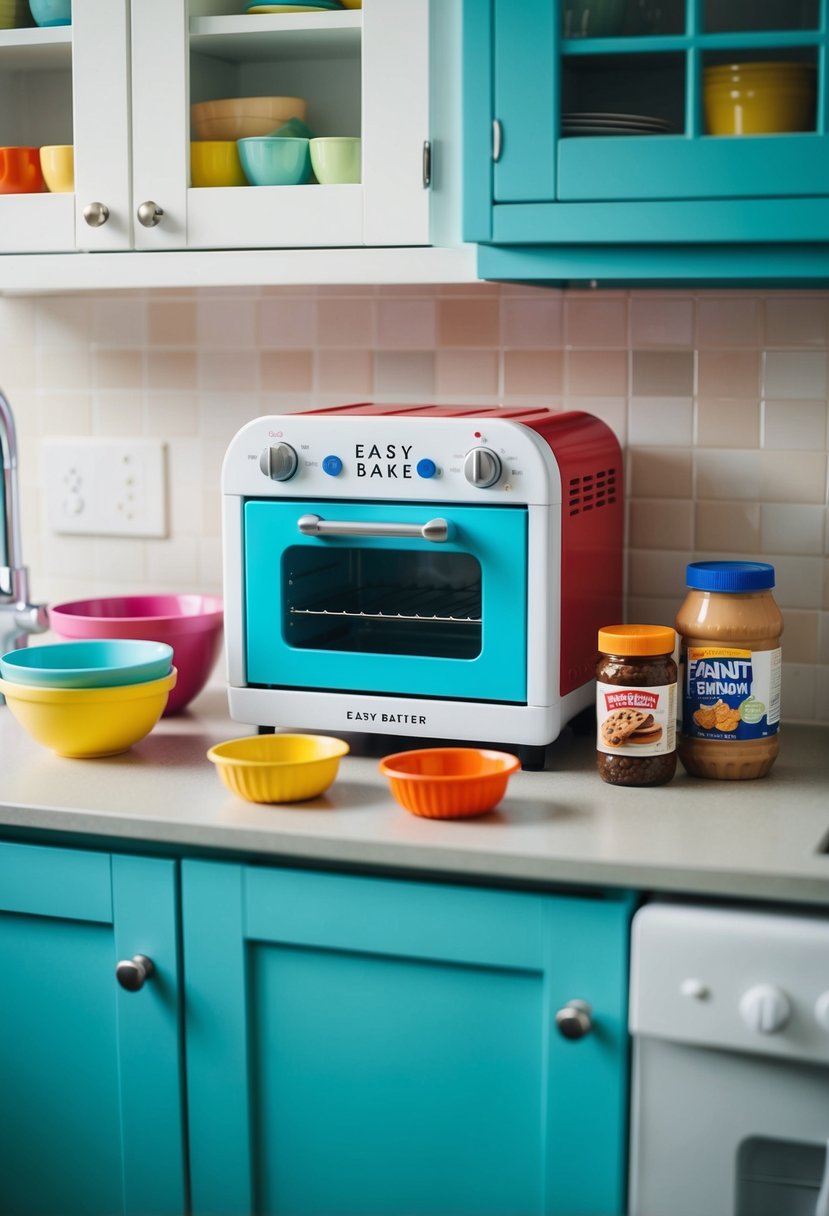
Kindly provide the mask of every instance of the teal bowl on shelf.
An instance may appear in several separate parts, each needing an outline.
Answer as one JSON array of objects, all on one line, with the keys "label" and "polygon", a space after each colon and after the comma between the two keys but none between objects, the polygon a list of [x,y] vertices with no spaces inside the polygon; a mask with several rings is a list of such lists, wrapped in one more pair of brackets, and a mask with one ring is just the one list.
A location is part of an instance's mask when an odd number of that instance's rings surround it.
[{"label": "teal bowl on shelf", "polygon": [[83,689],[126,686],[162,679],[169,674],[172,666],[173,648],[169,644],[129,639],[93,639],[41,645],[12,651],[0,657],[0,676],[10,682],[38,687]]},{"label": "teal bowl on shelf", "polygon": [[251,186],[272,186],[305,184],[310,179],[311,167],[308,138],[296,137],[261,136],[243,138],[237,141],[239,156],[243,171]]},{"label": "teal bowl on shelf", "polygon": [[37,25],[41,27],[70,25],[72,18],[71,0],[29,0],[29,7],[33,18]]}]

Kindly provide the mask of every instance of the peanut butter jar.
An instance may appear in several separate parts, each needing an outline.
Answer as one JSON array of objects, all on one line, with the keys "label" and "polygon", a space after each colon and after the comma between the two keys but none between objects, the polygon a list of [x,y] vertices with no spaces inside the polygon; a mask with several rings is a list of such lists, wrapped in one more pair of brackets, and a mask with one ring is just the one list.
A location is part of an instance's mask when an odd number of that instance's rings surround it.
[{"label": "peanut butter jar", "polygon": [[734,780],[762,778],[769,772],[779,751],[782,652],[780,642],[784,622],[772,591],[775,581],[774,567],[765,563],[725,561],[691,563],[687,569],[688,592],[674,622],[680,638],[680,664],[682,672],[681,725],[678,741],[679,760],[690,775],[705,778]]}]

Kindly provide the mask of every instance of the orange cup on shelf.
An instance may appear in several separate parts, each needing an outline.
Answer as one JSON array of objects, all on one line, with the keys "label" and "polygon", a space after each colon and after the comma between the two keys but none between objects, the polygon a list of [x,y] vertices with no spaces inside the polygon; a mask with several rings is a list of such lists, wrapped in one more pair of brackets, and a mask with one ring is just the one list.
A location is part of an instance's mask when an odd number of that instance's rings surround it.
[{"label": "orange cup on shelf", "polygon": [[39,147],[3,146],[0,149],[0,194],[38,193],[44,191],[44,181],[41,168]]}]

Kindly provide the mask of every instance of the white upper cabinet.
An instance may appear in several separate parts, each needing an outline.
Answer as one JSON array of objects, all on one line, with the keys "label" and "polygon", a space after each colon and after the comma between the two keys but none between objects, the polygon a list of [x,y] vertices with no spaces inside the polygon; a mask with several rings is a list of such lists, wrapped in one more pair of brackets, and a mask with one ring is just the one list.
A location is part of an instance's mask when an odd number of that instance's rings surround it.
[{"label": "white upper cabinet", "polygon": [[[0,146],[75,145],[75,193],[0,193],[0,253],[17,254],[215,251],[409,249],[443,243],[452,226],[454,167],[445,169],[443,192],[430,188],[429,155],[437,137],[442,156],[459,156],[451,144],[459,69],[430,90],[430,69],[445,67],[454,33],[453,4],[425,0],[365,0],[359,10],[285,11],[289,5],[262,4],[269,12],[245,12],[246,0],[74,0],[71,26],[0,30]],[[226,98],[295,95],[307,101],[306,125],[318,136],[361,136],[362,167],[360,184],[268,186],[193,187],[190,172],[191,105]],[[119,259],[129,285],[165,284],[164,275],[133,268],[147,259]],[[60,277],[66,278],[65,264],[49,259]],[[242,281],[245,271],[236,271],[226,281]]]}]

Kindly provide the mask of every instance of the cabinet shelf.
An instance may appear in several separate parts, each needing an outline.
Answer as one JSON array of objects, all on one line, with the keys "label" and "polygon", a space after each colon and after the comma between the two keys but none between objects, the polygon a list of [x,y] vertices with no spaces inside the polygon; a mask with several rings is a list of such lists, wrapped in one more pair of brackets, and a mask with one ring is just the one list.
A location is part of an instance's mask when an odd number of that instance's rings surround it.
[{"label": "cabinet shelf", "polygon": [[59,69],[67,69],[71,66],[72,50],[72,29],[69,25],[61,27],[5,30],[0,31],[0,71],[43,71]]},{"label": "cabinet shelf", "polygon": [[362,11],[306,14],[297,22],[296,15],[256,14],[226,17],[195,17],[190,19],[190,46],[193,51],[239,63],[311,58],[320,59],[359,55],[362,29]]}]

